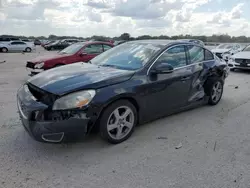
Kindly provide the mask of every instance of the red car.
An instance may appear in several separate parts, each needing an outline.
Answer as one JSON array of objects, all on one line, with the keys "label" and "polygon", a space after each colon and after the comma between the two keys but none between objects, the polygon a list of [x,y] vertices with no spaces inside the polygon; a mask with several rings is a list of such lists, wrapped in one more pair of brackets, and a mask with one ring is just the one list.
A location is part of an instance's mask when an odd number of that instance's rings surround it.
[{"label": "red car", "polygon": [[81,42],[73,44],[64,49],[56,54],[43,56],[40,56],[32,60],[27,62],[26,67],[31,73],[31,75],[33,75],[41,72],[55,67],[73,63],[80,62],[87,62],[89,61],[96,56],[105,51],[115,46],[111,43],[107,42],[99,42],[95,41],[93,42]]}]

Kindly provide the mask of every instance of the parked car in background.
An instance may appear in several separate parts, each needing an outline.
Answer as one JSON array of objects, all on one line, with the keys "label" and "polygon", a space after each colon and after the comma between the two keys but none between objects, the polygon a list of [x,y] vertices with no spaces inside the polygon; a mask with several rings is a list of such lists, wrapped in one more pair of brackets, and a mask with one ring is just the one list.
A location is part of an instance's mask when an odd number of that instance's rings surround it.
[{"label": "parked car in background", "polygon": [[33,75],[55,67],[78,62],[82,61],[83,62],[87,62],[89,61],[96,56],[107,50],[108,50],[113,47],[113,44],[104,42],[79,42],[81,43],[76,43],[69,46],[55,55],[52,55],[40,56],[32,60],[27,62],[26,66],[28,70],[32,73],[30,74]]},{"label": "parked car in background", "polygon": [[77,39],[64,39],[60,41],[63,42],[61,43],[65,42],[71,45],[72,44],[79,42],[81,42]]},{"label": "parked car in background", "polygon": [[30,45],[33,45],[34,47],[34,42],[32,40],[26,39],[21,39],[21,41],[26,43]]},{"label": "parked car in background", "polygon": [[242,51],[235,54],[231,56],[228,62],[228,65],[232,71],[236,70],[237,69],[246,70],[250,70],[250,45],[249,45],[245,47]]},{"label": "parked car in background", "polygon": [[34,45],[41,45],[41,41],[37,39],[34,40]]},{"label": "parked car in background", "polygon": [[13,42],[5,43],[0,43],[0,51],[5,53],[8,52],[30,52],[35,49],[35,46],[31,44],[26,43],[21,41],[11,41]]},{"label": "parked car in background", "polygon": [[[147,40],[143,41],[131,41],[115,47],[95,57],[88,63],[77,63],[49,70],[35,76],[28,80],[19,90],[17,94],[17,100],[19,112],[23,125],[33,138],[39,141],[46,142],[61,142],[73,138],[82,137],[91,131],[95,126],[99,128],[101,137],[111,143],[115,144],[123,142],[130,137],[134,130],[135,126],[164,116],[198,106],[202,104],[216,105],[221,99],[223,92],[224,81],[227,76],[227,64],[215,58],[212,52],[196,44],[176,41],[156,40]],[[78,51],[78,58],[90,52],[100,52],[101,46],[89,46],[92,45],[107,45],[104,43],[86,43],[83,48],[77,44],[72,45],[67,51]]]},{"label": "parked car in background", "polygon": [[40,45],[43,47],[45,47],[47,45],[51,44],[55,42],[55,40],[50,40],[52,41],[47,40],[49,41],[46,41]]},{"label": "parked car in background", "polygon": [[69,46],[70,44],[64,41],[65,42],[59,41],[55,41],[55,42],[45,45],[44,48],[49,51],[57,50],[61,50]]},{"label": "parked car in background", "polygon": [[238,46],[233,48],[226,52],[225,52],[221,55],[223,60],[228,61],[231,57],[231,56],[240,52],[247,46],[249,45],[245,44],[239,44],[240,47],[238,47]]},{"label": "parked car in background", "polygon": [[20,38],[12,37],[0,37],[0,43],[9,43],[11,41],[21,41]]},{"label": "parked car in background", "polygon": [[220,45],[213,49],[212,50],[212,51],[215,55],[221,59],[223,59],[223,55],[224,57],[224,59],[227,60],[228,56],[226,58],[225,54],[229,54],[231,55],[238,52],[242,50],[242,48],[240,44],[220,44]]}]

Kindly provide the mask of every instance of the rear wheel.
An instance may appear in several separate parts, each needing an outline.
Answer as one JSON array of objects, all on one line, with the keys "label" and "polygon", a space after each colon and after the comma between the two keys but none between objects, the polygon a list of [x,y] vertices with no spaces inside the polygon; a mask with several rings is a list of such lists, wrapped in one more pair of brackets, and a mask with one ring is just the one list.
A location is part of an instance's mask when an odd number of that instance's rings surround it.
[{"label": "rear wheel", "polygon": [[6,53],[7,51],[8,53],[8,49],[4,47],[3,49],[2,47],[2,52]]},{"label": "rear wheel", "polygon": [[208,104],[210,105],[214,105],[218,104],[218,103],[221,99],[223,92],[223,88],[224,84],[223,80],[219,77],[212,77],[208,79],[205,87],[206,92],[209,97]]},{"label": "rear wheel", "polygon": [[134,128],[137,122],[137,111],[133,104],[126,100],[122,100],[115,102],[108,106],[104,111],[100,119],[100,133],[102,138],[113,144],[117,144],[122,142],[128,139],[132,134],[134,130]]},{"label": "rear wheel", "polygon": [[31,48],[28,47],[24,50],[27,52],[31,52],[32,51]]}]

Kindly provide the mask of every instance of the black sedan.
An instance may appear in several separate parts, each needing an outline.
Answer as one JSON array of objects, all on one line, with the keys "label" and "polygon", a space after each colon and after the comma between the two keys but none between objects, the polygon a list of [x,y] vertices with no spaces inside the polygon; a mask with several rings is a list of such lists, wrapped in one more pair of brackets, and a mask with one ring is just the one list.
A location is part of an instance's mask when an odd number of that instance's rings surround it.
[{"label": "black sedan", "polygon": [[178,41],[146,40],[144,41],[133,41],[122,44],[107,51],[96,57],[87,63],[78,63],[56,68],[46,71],[31,78],[19,89],[17,96],[18,109],[24,127],[31,136],[38,141],[49,142],[59,142],[66,141],[84,136],[94,128],[99,128],[100,136],[111,143],[119,143],[124,141],[130,137],[133,132],[136,125],[174,113],[192,108],[202,104],[216,105],[222,97],[224,82],[228,74],[228,68],[226,63],[222,62],[217,58],[208,50],[196,44]]},{"label": "black sedan", "polygon": [[56,50],[62,50],[69,46],[70,44],[66,42],[58,41],[56,41],[54,42],[44,46],[45,49],[49,51]]}]

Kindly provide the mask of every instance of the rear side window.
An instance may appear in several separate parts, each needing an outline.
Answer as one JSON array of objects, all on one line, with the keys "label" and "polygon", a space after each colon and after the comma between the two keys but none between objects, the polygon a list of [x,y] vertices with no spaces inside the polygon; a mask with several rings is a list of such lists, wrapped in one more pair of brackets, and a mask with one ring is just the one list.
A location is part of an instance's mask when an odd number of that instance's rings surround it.
[{"label": "rear side window", "polygon": [[19,42],[11,42],[11,45],[15,45],[19,44]]},{"label": "rear side window", "polygon": [[10,44],[15,45],[24,45],[26,43],[22,42],[13,42]]},{"label": "rear side window", "polygon": [[188,45],[187,48],[188,53],[189,53],[191,64],[192,64],[204,61],[205,57],[204,56],[204,49],[198,46],[192,45]]},{"label": "rear side window", "polygon": [[205,49],[204,48],[205,60],[205,61],[209,60],[213,60],[214,58],[213,52],[212,54],[210,51],[209,51]]}]

